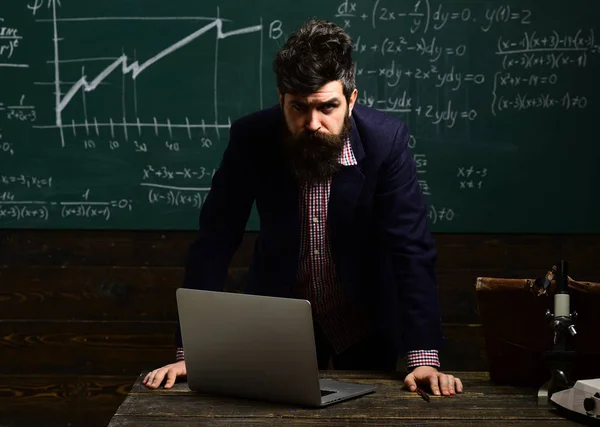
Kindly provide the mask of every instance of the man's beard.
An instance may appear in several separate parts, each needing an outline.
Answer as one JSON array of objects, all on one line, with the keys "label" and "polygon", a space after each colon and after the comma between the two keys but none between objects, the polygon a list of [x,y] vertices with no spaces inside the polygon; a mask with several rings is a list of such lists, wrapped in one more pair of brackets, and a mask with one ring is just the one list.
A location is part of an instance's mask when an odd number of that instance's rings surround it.
[{"label": "man's beard", "polygon": [[352,123],[350,117],[346,114],[342,129],[338,135],[327,134],[317,131],[304,131],[296,135],[292,135],[284,118],[283,129],[284,150],[286,160],[300,182],[317,183],[327,182],[340,168],[339,160],[347,138],[350,134]]}]

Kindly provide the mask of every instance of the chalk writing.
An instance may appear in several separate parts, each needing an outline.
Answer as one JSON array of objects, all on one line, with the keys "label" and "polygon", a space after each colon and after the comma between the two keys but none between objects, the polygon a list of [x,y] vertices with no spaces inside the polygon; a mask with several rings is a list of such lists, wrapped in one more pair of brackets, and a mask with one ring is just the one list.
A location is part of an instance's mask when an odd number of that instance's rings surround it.
[{"label": "chalk writing", "polygon": [[421,179],[422,180],[418,180],[418,183],[421,191],[423,195],[431,196],[430,188],[427,182],[427,180]]},{"label": "chalk writing", "polygon": [[456,216],[455,212],[451,208],[445,207],[437,207],[433,205],[429,205],[428,216],[432,223],[435,224],[439,222],[449,222],[454,220]]},{"label": "chalk writing", "polygon": [[155,178],[166,180],[172,180],[177,178],[190,179],[209,179],[213,177],[216,171],[216,168],[208,169],[205,167],[201,167],[197,169],[187,168],[183,168],[180,170],[173,170],[165,166],[156,166],[148,165],[142,169],[143,175],[142,179],[145,180]]},{"label": "chalk writing", "polygon": [[150,189],[147,195],[148,201],[151,205],[156,204],[164,204],[170,206],[174,206],[178,207],[183,206],[189,206],[197,209],[201,208],[208,194],[208,188],[204,191],[182,190],[174,190],[168,189],[164,190],[158,189]]},{"label": "chalk writing", "polygon": [[0,60],[10,60],[13,56],[18,47],[19,48],[22,37],[19,33],[18,28],[3,25],[4,19],[0,16]]},{"label": "chalk writing", "polygon": [[459,187],[461,190],[470,189],[482,189],[485,178],[488,176],[488,168],[482,168],[478,169],[471,165],[472,166],[461,166],[457,167],[457,173],[456,177],[458,178]]},{"label": "chalk writing", "polygon": [[555,69],[572,65],[583,68],[587,67],[590,55],[600,54],[600,45],[596,43],[594,29],[580,29],[572,34],[560,34],[557,30],[547,34],[540,34],[536,31],[524,33],[521,39],[506,38],[500,35],[497,41],[497,55],[503,55],[502,64],[504,70],[516,67],[521,67],[527,69],[535,67],[541,67]]},{"label": "chalk writing", "polygon": [[[428,163],[427,159],[427,155],[423,153],[416,153],[412,155],[417,169],[418,174],[425,174],[427,171],[427,167]],[[431,190],[427,181],[424,177],[424,175],[422,175],[418,181],[419,186],[423,195],[427,196],[431,196]],[[415,149],[417,145],[417,139],[412,135],[411,135],[408,142],[408,145],[411,150]]]},{"label": "chalk writing", "polygon": [[504,56],[502,60],[502,68],[506,70],[516,68],[530,69],[535,68],[549,68],[553,70],[563,68],[571,65],[582,68],[587,67],[588,63],[588,56],[587,52],[580,53],[564,52],[551,52],[549,53],[520,53],[514,57]]},{"label": "chalk writing", "polygon": [[493,115],[509,110],[523,111],[537,109],[549,109],[558,108],[563,110],[578,109],[585,109],[588,105],[588,100],[586,96],[581,96],[573,95],[568,92],[561,96],[554,96],[550,93],[544,93],[537,95],[530,95],[526,93],[519,93],[513,96],[506,97],[504,96],[495,97],[492,106]]},{"label": "chalk writing", "polygon": [[416,166],[418,174],[419,173],[426,173],[427,165],[427,156],[426,154],[418,153],[413,156]]},{"label": "chalk writing", "polygon": [[18,176],[10,176],[0,175],[0,184],[5,185],[17,184],[29,188],[52,188],[52,177],[42,178],[22,174]]},{"label": "chalk writing", "polygon": [[[31,3],[27,5],[27,9],[28,9],[32,11],[32,15],[35,16],[39,8],[40,9],[44,5],[45,1],[46,0],[32,0],[32,3]],[[48,6],[51,4],[47,2]]]},{"label": "chalk writing", "polygon": [[457,119],[462,119],[468,121],[474,121],[477,117],[478,113],[475,109],[465,110],[454,109],[451,99],[444,105],[443,109],[439,109],[433,104],[413,106],[413,101],[406,91],[403,93],[402,97],[397,97],[385,99],[376,99],[372,96],[369,96],[366,90],[358,102],[367,106],[376,108],[382,111],[390,113],[409,113],[413,112],[418,116],[428,118],[431,124],[436,125],[441,123],[450,129],[455,126]]},{"label": "chalk writing", "polygon": [[[0,155],[5,154],[12,156],[15,154],[13,147],[13,145],[9,142],[3,139],[3,134],[1,128],[0,131]],[[1,109],[1,105],[0,103],[0,107]]]},{"label": "chalk writing", "polygon": [[502,36],[498,37],[497,44],[497,54],[509,54],[520,53],[524,51],[529,52],[539,50],[545,51],[560,50],[598,50],[598,44],[596,46],[594,30],[592,29],[587,30],[579,29],[575,34],[560,34],[557,30],[547,34],[540,34],[536,31],[523,33],[523,37],[519,39],[507,38]]},{"label": "chalk writing", "polygon": [[49,218],[49,211],[47,206],[33,206],[25,205],[21,206],[13,205],[5,205],[0,202],[0,219],[11,220],[19,220],[17,221],[32,219],[38,219],[47,221]]},{"label": "chalk writing", "polygon": [[487,9],[485,13],[485,24],[481,26],[481,31],[487,32],[492,28],[494,24],[503,23],[508,23],[512,21],[515,21],[520,24],[525,25],[530,25],[532,12],[527,9],[519,9],[509,6],[511,5],[502,5],[496,8]]},{"label": "chalk writing", "polygon": [[453,65],[447,72],[440,72],[437,66],[432,65],[427,69],[416,68],[410,69],[397,68],[394,59],[389,67],[375,70],[366,70],[362,68],[357,68],[357,76],[371,76],[384,77],[388,87],[395,87],[405,79],[424,80],[432,82],[437,89],[446,85],[450,86],[453,91],[459,90],[464,83],[470,83],[478,85],[485,83],[485,75],[481,73],[475,74],[458,72]]},{"label": "chalk writing", "polygon": [[62,218],[78,217],[79,218],[91,219],[98,218],[109,222],[114,209],[132,212],[132,200],[125,199],[113,200],[106,202],[94,202],[84,201],[68,202],[64,201],[58,202],[16,200],[12,194],[9,194],[5,200],[0,201],[0,218],[15,220],[25,220],[33,218],[48,221],[50,218],[51,211],[57,210]]},{"label": "chalk writing", "polygon": [[10,192],[6,192],[0,192],[0,201],[13,201],[15,198],[14,194]]},{"label": "chalk writing", "polygon": [[[396,2],[376,0],[371,10],[357,8],[357,2],[343,1],[337,9],[337,17],[352,18],[359,18],[364,21],[370,18],[373,30],[384,24],[410,25],[410,34],[419,32],[440,31],[449,25],[470,24],[475,26],[479,22],[484,24],[478,25],[478,29],[485,33],[490,31],[495,25],[510,24],[516,24],[526,26],[532,23],[532,10],[505,5],[477,10],[458,4],[436,4],[430,0],[416,0],[413,7],[408,9],[399,9]],[[344,25],[347,29],[352,26],[352,19],[346,19]]]},{"label": "chalk writing", "polygon": [[116,0],[107,0],[98,7],[57,0],[7,1],[0,12],[0,150],[0,226],[20,221],[19,228],[49,222],[46,226],[123,226],[176,227],[183,211],[193,228],[227,144],[234,119],[278,102],[270,62],[301,14],[319,14],[342,25],[352,36],[359,103],[402,119],[410,131],[409,147],[421,193],[427,197],[429,220],[444,230],[468,228],[480,214],[468,201],[512,193],[511,185],[528,186],[527,168],[511,173],[497,171],[498,161],[510,165],[543,144],[554,150],[562,144],[543,133],[548,120],[578,130],[577,156],[587,157],[591,132],[586,126],[598,110],[598,92],[594,86],[600,60],[600,47],[596,39],[598,7],[586,5],[581,16],[571,11],[585,2],[578,0],[567,8],[555,2],[541,4],[512,0],[460,2],[433,0],[340,0],[327,4],[289,2],[284,8],[273,8],[264,0],[244,12],[224,1],[199,2],[194,16],[187,16],[182,2],[173,2],[173,12],[164,17],[152,5],[144,15]]},{"label": "chalk writing", "polygon": [[23,122],[35,122],[37,119],[37,115],[35,106],[31,105],[27,105],[25,102],[25,95],[22,95],[19,102],[13,105],[5,105],[2,103],[0,103],[0,111],[6,111],[6,118],[9,120],[13,120]]},{"label": "chalk writing", "polygon": [[507,72],[497,72],[494,76],[494,85],[504,87],[535,87],[547,85],[549,86],[556,85],[559,79],[557,74],[541,75],[532,74],[526,75],[518,75]]},{"label": "chalk writing", "polygon": [[436,109],[434,105],[427,105],[424,107],[420,106],[414,109],[418,116],[423,116],[430,119],[432,124],[436,125],[440,123],[444,124],[446,127],[451,128],[455,126],[457,118],[463,119],[467,121],[474,121],[476,118],[478,113],[475,109],[465,110],[461,111],[453,108],[451,99],[442,110]]},{"label": "chalk writing", "polygon": [[455,56],[462,57],[467,54],[467,45],[461,44],[456,46],[448,47],[440,46],[436,37],[429,39],[422,38],[409,44],[408,40],[404,37],[398,37],[398,39],[385,38],[381,43],[376,43],[369,45],[362,44],[360,38],[354,49],[358,53],[376,53],[382,56],[395,55],[404,55],[407,53],[413,52],[421,56],[427,56],[430,62],[435,62],[439,60],[443,54],[449,57]]},{"label": "chalk writing", "polygon": [[116,208],[122,210],[132,211],[132,200],[123,199],[119,200],[113,200],[109,202],[91,203],[85,202],[62,203],[61,214],[63,218],[76,217],[91,218],[99,217],[107,221],[110,220],[111,216],[112,210]]}]

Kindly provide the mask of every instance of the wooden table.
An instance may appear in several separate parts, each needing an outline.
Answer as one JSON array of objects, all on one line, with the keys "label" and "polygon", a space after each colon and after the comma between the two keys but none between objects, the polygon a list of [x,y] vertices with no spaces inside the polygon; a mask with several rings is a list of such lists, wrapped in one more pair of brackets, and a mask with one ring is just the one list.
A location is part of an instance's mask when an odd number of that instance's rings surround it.
[{"label": "wooden table", "polygon": [[377,392],[320,409],[309,409],[273,403],[208,395],[191,392],[185,382],[178,383],[170,390],[161,389],[151,390],[140,384],[146,373],[142,373],[110,422],[109,427],[136,426],[156,427],[161,426],[209,426],[213,427],[230,426],[258,427],[283,425],[298,426],[384,426],[418,424],[449,425],[482,425],[489,426],[510,425],[527,426],[531,425],[558,426],[580,424],[563,417],[553,406],[541,407],[537,405],[536,389],[495,385],[490,382],[487,372],[450,372],[462,379],[465,389],[464,393],[450,397],[432,397],[428,403],[415,393],[403,389],[402,375],[390,373],[335,371],[325,371],[320,375],[324,378],[378,385]]}]

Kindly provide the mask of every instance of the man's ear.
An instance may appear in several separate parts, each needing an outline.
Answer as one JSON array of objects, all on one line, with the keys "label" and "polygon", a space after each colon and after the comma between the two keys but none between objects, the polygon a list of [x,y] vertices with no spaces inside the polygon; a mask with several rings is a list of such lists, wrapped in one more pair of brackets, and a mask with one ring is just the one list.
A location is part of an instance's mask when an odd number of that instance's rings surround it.
[{"label": "man's ear", "polygon": [[283,110],[284,100],[284,94],[281,93],[279,89],[277,90],[279,101],[280,106]]},{"label": "man's ear", "polygon": [[355,88],[350,97],[349,102],[349,109],[348,107],[349,112],[348,113],[350,117],[352,113],[352,110],[356,101],[358,93],[358,90]]}]

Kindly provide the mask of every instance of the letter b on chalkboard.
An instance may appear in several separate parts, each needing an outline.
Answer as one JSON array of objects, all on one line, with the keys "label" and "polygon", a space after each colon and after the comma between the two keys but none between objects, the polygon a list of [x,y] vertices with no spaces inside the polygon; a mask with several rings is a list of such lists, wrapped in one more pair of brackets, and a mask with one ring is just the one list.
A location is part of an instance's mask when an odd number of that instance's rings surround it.
[{"label": "letter b on chalkboard", "polygon": [[269,38],[273,39],[274,40],[278,39],[283,35],[282,26],[282,21],[278,20],[274,20],[276,21],[272,21],[269,27]]}]

